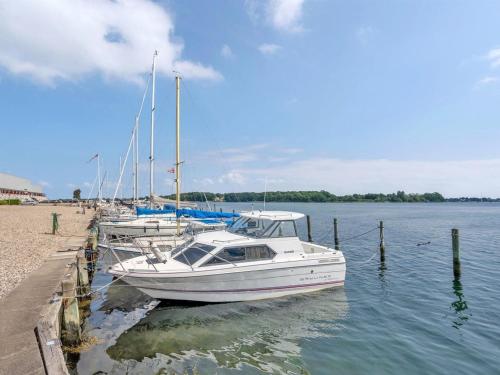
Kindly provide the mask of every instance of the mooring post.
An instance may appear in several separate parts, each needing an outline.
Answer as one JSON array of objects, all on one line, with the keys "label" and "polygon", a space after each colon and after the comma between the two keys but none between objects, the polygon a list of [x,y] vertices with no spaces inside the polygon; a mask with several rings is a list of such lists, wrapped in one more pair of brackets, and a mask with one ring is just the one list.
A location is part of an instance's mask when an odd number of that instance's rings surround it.
[{"label": "mooring post", "polygon": [[380,221],[379,226],[380,245],[379,243],[380,251],[380,259],[382,262],[385,261],[385,251],[384,232],[384,228],[383,221]]},{"label": "mooring post", "polygon": [[79,290],[79,294],[83,295],[88,293],[90,291],[89,278],[87,267],[87,261],[85,257],[79,254],[77,257],[78,280]]},{"label": "mooring post", "polygon": [[333,219],[334,231],[334,238],[335,250],[340,250],[339,242],[338,231],[338,223],[337,218],[335,218]]},{"label": "mooring post", "polygon": [[455,228],[451,230],[452,238],[453,263],[453,270],[454,276],[456,279],[460,278],[461,274],[460,254],[459,241],[459,230]]},{"label": "mooring post", "polygon": [[220,210],[220,213],[222,213],[222,208],[218,209]]},{"label": "mooring post", "polygon": [[232,212],[232,216],[233,214],[232,219],[233,224],[235,220],[235,211],[233,208]]},{"label": "mooring post", "polygon": [[308,242],[313,242],[311,232],[311,226],[310,215],[308,215],[306,216],[307,224],[307,230],[308,238]]},{"label": "mooring post", "polygon": [[78,302],[76,298],[75,281],[70,278],[67,278],[62,281],[62,295],[63,299],[62,304],[63,308],[62,319],[62,328],[63,328],[61,337],[64,344],[66,345],[73,346],[79,344],[81,339],[81,332],[79,315]]},{"label": "mooring post", "polygon": [[58,222],[58,214],[56,213],[52,213],[52,234],[55,235],[57,230],[58,230],[59,225]]}]

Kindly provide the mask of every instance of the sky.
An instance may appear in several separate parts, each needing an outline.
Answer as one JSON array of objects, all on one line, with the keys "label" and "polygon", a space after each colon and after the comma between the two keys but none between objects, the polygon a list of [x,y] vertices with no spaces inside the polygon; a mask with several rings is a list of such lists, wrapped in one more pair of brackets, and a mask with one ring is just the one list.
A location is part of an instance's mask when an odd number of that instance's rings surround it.
[{"label": "sky", "polygon": [[[336,194],[403,191],[417,193],[438,191],[448,197],[467,196],[500,197],[500,2],[482,1],[236,0],[94,0],[0,0],[0,172],[15,174],[41,184],[49,198],[70,197],[77,187],[86,198],[96,178],[96,161],[87,162],[97,152],[101,156],[105,196],[112,196],[118,179],[120,158],[125,156],[134,122],[147,86],[154,50],[158,50],[156,90],[155,193],[164,195],[174,192],[173,175],[168,172],[175,162],[175,70],[181,74],[181,125],[182,191],[227,192],[277,190],[326,190]],[[151,95],[148,88],[140,121],[140,194],[149,192],[149,150]],[[131,154],[124,169],[123,196],[131,196]]]}]

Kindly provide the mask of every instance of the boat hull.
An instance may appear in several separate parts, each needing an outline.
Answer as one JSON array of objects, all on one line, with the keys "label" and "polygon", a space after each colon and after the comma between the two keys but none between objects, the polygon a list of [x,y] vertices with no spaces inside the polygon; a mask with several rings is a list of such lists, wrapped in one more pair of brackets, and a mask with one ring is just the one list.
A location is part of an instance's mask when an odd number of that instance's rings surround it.
[{"label": "boat hull", "polygon": [[334,262],[330,263],[312,263],[301,265],[271,265],[274,267],[260,270],[250,267],[246,270],[231,271],[226,273],[206,273],[184,277],[159,275],[152,272],[143,275],[139,273],[132,276],[125,275],[122,280],[154,298],[161,299],[200,301],[205,302],[223,302],[244,301],[266,299],[317,291],[325,289],[343,286],[345,277],[345,263]]},{"label": "boat hull", "polygon": [[[177,234],[177,226],[175,222],[170,225],[120,225],[120,223],[106,224],[100,224],[100,230],[107,235],[124,236],[172,236]],[[181,225],[181,233],[182,233],[186,225]]]}]

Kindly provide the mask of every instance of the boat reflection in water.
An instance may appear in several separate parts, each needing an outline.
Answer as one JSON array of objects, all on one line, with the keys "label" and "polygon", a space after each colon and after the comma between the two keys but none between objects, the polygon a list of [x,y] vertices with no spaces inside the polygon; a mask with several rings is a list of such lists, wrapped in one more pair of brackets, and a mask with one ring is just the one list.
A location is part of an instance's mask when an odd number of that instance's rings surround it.
[{"label": "boat reflection in water", "polygon": [[107,349],[108,356],[117,361],[131,360],[144,362],[136,370],[152,370],[151,365],[157,371],[166,366],[177,371],[183,371],[186,359],[197,357],[194,362],[198,362],[198,370],[217,367],[238,368],[246,365],[269,371],[275,368],[286,372],[301,369],[299,340],[324,334],[328,327],[335,328],[334,320],[345,316],[347,309],[345,294],[340,290],[267,301],[211,305],[163,302],[132,328],[122,334],[112,346]]},{"label": "boat reflection in water", "polygon": [[291,296],[278,299],[249,302],[214,304],[164,301],[148,313],[136,324],[113,339],[101,330],[99,334],[108,337],[107,344],[96,349],[96,354],[104,349],[109,357],[103,358],[104,353],[92,358],[92,352],[86,353],[79,363],[78,369],[79,373],[94,373],[101,370],[110,373],[182,373],[187,370],[195,368],[200,374],[231,373],[244,369],[249,373],[269,372],[274,373],[307,373],[307,369],[301,360],[301,343],[305,339],[332,336],[340,329],[338,320],[347,316],[348,304],[343,288],[302,295]]}]

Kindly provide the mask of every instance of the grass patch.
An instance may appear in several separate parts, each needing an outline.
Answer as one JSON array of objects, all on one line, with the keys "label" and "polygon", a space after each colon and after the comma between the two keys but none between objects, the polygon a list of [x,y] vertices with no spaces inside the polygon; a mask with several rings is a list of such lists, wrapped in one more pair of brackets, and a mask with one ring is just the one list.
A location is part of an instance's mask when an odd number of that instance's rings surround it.
[{"label": "grass patch", "polygon": [[20,205],[20,200],[18,199],[8,199],[4,200],[0,200],[0,205]]},{"label": "grass patch", "polygon": [[62,346],[62,350],[67,353],[79,353],[84,352],[89,350],[94,346],[99,344],[103,341],[95,336],[84,336],[80,344],[73,346]]}]

